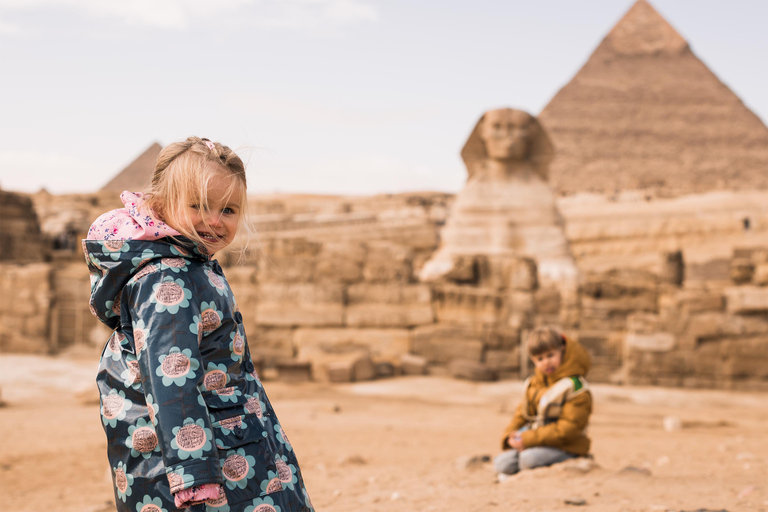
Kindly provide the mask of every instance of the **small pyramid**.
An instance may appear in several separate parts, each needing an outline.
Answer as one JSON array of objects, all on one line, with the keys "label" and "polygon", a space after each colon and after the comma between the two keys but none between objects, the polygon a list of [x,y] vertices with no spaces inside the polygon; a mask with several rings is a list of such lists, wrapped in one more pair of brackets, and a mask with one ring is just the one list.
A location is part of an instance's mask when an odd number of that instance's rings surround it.
[{"label": "small pyramid", "polygon": [[553,98],[538,117],[551,138],[557,152],[550,168],[550,182],[561,195],[580,192],[611,193],[622,190],[641,189],[668,196],[724,189],[768,189],[768,129],[754,113],[694,55],[685,39],[645,0],[638,0],[602,41],[579,72]]},{"label": "small pyramid", "polygon": [[151,145],[140,155],[121,171],[105,185],[101,189],[101,191],[115,191],[120,192],[127,190],[136,192],[145,190],[149,185],[155,166],[157,158],[162,148],[163,147],[156,142]]}]

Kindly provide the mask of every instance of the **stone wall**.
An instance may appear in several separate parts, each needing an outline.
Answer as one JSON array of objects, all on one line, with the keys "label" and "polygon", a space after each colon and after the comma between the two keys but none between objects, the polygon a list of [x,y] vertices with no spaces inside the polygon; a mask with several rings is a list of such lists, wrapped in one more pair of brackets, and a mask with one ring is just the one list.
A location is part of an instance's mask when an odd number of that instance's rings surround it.
[{"label": "stone wall", "polygon": [[47,253],[43,241],[37,216],[31,200],[25,195],[0,190],[0,261],[12,261],[35,262],[44,261]]},{"label": "stone wall", "polygon": [[46,354],[50,352],[49,327],[51,303],[53,297],[52,282],[52,269],[50,264],[44,263],[17,264],[13,263],[0,263],[0,352],[24,352]]}]

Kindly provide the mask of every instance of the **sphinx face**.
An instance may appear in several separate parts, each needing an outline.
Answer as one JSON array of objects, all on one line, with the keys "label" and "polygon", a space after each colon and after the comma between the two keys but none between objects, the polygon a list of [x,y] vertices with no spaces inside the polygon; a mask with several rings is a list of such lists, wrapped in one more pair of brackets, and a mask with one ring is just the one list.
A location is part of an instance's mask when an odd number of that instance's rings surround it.
[{"label": "sphinx face", "polygon": [[530,144],[532,117],[525,112],[508,109],[491,110],[486,113],[480,131],[480,135],[484,142],[487,154],[492,159],[505,161],[514,160],[525,160],[528,156]]}]

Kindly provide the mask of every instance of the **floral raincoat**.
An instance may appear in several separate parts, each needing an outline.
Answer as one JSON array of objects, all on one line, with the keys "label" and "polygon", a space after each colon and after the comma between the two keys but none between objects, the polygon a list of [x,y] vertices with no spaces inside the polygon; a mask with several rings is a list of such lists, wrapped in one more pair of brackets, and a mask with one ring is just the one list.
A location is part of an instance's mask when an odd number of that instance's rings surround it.
[{"label": "floral raincoat", "polygon": [[101,357],[97,381],[101,397],[101,418],[108,440],[108,456],[113,478],[118,512],[174,512],[173,492],[210,483],[221,484],[220,497],[186,509],[195,512],[297,512],[313,510],[299,468],[294,450],[271,406],[254,368],[236,301],[218,263],[202,253],[187,239],[163,239],[156,241],[122,240],[84,240],[83,247],[91,275],[91,312],[113,330]]}]

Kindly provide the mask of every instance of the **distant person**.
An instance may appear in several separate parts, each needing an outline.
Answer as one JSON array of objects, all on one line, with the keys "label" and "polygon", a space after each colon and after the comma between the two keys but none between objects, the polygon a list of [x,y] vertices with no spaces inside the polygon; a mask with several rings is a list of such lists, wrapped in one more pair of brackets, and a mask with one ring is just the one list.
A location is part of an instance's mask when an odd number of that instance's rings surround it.
[{"label": "distant person", "polygon": [[586,435],[586,429],[592,409],[592,396],[585,378],[590,365],[590,358],[585,348],[576,341],[567,339],[554,328],[542,327],[534,330],[527,339],[528,354],[535,367],[535,374],[526,380],[523,399],[517,407],[511,422],[504,431],[502,439],[502,453],[495,457],[494,465],[501,479],[522,470],[551,465],[571,458],[588,455],[591,441]]},{"label": "distant person", "polygon": [[236,301],[219,264],[211,256],[228,246],[244,223],[246,204],[246,176],[243,162],[229,147],[193,136],[161,150],[149,189],[144,193],[122,192],[125,208],[107,212],[94,222],[83,245],[91,276],[91,311],[113,331],[102,354],[97,379],[101,400],[101,417],[108,440],[108,455],[118,512],[171,512],[180,509],[223,512],[274,512],[313,511],[294,450],[274,412],[255,370]]}]

